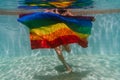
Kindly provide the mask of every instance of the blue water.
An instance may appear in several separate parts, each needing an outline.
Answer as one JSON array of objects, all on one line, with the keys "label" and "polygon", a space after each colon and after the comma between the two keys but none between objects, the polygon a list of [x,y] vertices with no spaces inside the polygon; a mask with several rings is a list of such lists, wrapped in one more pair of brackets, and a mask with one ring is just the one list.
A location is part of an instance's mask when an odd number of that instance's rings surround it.
[{"label": "blue water", "polygon": [[[29,29],[25,26],[21,24],[15,20],[19,17],[18,16],[0,15],[0,80],[119,80],[120,76],[120,67],[119,69],[120,63],[120,36],[119,38],[120,30],[120,26],[119,28],[120,22],[120,13],[116,13],[112,14],[99,14],[93,15],[96,19],[94,23],[93,21],[93,26],[91,35],[88,40],[89,40],[89,43],[88,48],[83,48],[75,44],[71,45],[72,52],[69,54],[64,51],[64,55],[66,60],[71,66],[73,69],[73,73],[68,74],[66,73],[64,68],[59,60],[58,60],[54,50],[50,49],[44,49],[32,50],[30,49],[29,34]],[[120,8],[120,4],[119,0],[94,0],[94,8],[92,9],[118,9]],[[17,0],[11,0],[13,1],[7,0],[0,0],[0,9],[17,9],[17,5],[18,7],[19,5]]]}]

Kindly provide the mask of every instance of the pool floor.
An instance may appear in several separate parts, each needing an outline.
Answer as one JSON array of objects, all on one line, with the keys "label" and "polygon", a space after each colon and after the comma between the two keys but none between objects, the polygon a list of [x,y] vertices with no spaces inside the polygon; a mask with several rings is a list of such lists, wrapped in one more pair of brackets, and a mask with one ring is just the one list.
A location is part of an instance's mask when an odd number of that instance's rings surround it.
[{"label": "pool floor", "polygon": [[60,61],[58,60],[56,55],[45,55],[47,56],[34,55],[21,57],[17,57],[5,59],[1,59],[0,66],[0,80],[119,80],[120,76],[120,67],[119,69],[120,63],[120,55],[116,55],[112,54],[108,55],[93,54],[85,55],[86,54],[79,55],[75,55],[71,54],[69,55],[65,55],[66,60],[69,64],[72,67],[73,71],[72,73],[66,73],[64,68]]}]

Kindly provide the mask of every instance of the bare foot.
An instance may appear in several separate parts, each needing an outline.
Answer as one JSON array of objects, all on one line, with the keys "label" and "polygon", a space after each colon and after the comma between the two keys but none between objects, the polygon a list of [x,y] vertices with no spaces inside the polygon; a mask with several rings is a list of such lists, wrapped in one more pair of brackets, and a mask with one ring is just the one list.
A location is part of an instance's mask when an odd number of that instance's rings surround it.
[{"label": "bare foot", "polygon": [[70,68],[68,69],[67,69],[66,73],[71,73],[72,71],[72,69]]},{"label": "bare foot", "polygon": [[66,71],[67,73],[71,73],[72,72],[72,68],[68,65],[70,64],[66,64]]}]

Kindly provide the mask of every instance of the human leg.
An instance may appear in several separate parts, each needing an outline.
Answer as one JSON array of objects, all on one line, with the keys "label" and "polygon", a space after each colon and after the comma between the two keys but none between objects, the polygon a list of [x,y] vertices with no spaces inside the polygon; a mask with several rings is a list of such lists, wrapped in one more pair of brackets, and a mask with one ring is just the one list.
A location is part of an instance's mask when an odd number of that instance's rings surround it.
[{"label": "human leg", "polygon": [[59,59],[63,64],[68,72],[72,72],[72,70],[68,64],[66,62],[62,53],[62,51],[60,47],[56,47],[55,50]]},{"label": "human leg", "polygon": [[69,54],[71,52],[70,45],[68,44],[64,44],[63,47],[63,49],[67,51]]}]

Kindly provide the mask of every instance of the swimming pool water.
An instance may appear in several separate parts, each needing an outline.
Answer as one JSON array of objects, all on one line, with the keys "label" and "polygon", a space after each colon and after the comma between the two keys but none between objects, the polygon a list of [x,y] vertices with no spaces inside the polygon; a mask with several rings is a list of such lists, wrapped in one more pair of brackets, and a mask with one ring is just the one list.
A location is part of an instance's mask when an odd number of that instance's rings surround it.
[{"label": "swimming pool water", "polygon": [[[119,69],[120,64],[119,59],[120,61],[120,36],[119,38],[120,30],[120,26],[119,28],[120,22],[120,13],[116,13],[112,14],[100,14],[94,15],[96,19],[94,23],[93,21],[93,26],[91,35],[89,38],[89,43],[88,48],[81,48],[80,46],[76,45],[75,44],[71,45],[72,52],[69,54],[65,52],[63,52],[67,62],[70,64],[73,69],[73,73],[69,74],[66,74],[64,68],[58,59],[54,51],[55,50],[45,49],[31,50],[30,47],[29,36],[29,31],[27,27],[23,25],[18,22],[17,21],[18,16],[16,15],[17,16],[0,15],[0,80],[119,80],[120,72],[120,67]],[[119,0],[94,0],[94,8],[92,9],[118,9],[120,8],[120,4]],[[17,0],[11,0],[13,1],[7,0],[0,0],[0,9],[17,9],[17,5],[18,7],[19,5]]]},{"label": "swimming pool water", "polygon": [[33,55],[35,56],[18,57],[20,58],[7,59],[1,60],[0,65],[1,70],[0,71],[1,75],[0,76],[1,80],[119,80],[120,72],[120,67],[119,69],[120,64],[119,59],[120,61],[119,55],[73,55],[65,56],[67,61],[71,65],[73,69],[73,73],[68,74],[64,72],[65,70],[63,66],[61,64],[56,57],[57,56],[43,56]]}]

